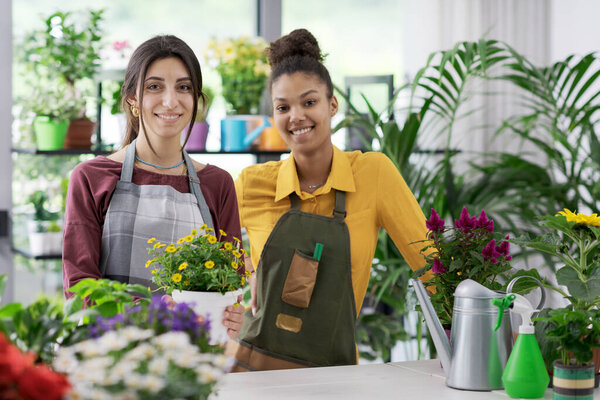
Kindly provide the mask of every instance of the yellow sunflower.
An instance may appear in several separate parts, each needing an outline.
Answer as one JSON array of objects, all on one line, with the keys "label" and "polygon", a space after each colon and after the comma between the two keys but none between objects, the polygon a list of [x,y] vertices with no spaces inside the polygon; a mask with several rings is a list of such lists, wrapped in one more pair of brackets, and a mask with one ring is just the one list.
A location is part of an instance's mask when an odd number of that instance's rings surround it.
[{"label": "yellow sunflower", "polygon": [[226,242],[224,245],[224,248],[227,250],[232,250],[233,247],[231,243],[230,242]]},{"label": "yellow sunflower", "polygon": [[182,279],[182,275],[178,273],[175,273],[174,275],[173,273],[172,280],[177,283],[181,281]]},{"label": "yellow sunflower", "polygon": [[214,267],[215,265],[214,261],[208,260],[210,261],[206,261],[204,264],[207,269],[210,269]]},{"label": "yellow sunflower", "polygon": [[178,268],[178,270],[181,270],[179,271],[186,269],[188,265],[188,263],[186,262],[184,262],[180,264]]}]

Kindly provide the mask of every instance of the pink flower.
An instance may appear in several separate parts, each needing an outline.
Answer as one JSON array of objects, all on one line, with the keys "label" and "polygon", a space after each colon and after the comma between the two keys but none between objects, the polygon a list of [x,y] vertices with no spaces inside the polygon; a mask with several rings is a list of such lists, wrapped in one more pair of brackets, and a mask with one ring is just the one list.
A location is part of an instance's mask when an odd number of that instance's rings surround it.
[{"label": "pink flower", "polygon": [[439,233],[443,232],[444,228],[445,220],[441,219],[437,212],[432,208],[431,210],[431,214],[429,220],[426,221],[426,226],[430,231],[435,233]]},{"label": "pink flower", "polygon": [[495,232],[494,231],[494,224],[493,220],[488,219],[486,214],[484,210],[482,210],[478,220],[477,219],[476,226],[477,228],[481,228],[485,229],[491,233]]},{"label": "pink flower", "polygon": [[455,226],[466,234],[476,227],[477,221],[477,217],[471,217],[467,211],[466,207],[463,207],[459,220],[455,220]]},{"label": "pink flower", "polygon": [[445,273],[447,270],[439,259],[435,259],[433,262],[433,265],[432,270],[434,274],[439,275]]},{"label": "pink flower", "polygon": [[[511,261],[512,260],[512,256],[510,256],[509,252],[510,248],[510,244],[508,241],[503,241],[500,245],[496,247],[496,250],[503,255],[507,261]],[[508,234],[505,238],[506,240],[510,239],[509,238]]]},{"label": "pink flower", "polygon": [[495,244],[495,239],[492,239],[484,248],[481,253],[483,256],[485,261],[489,261],[493,264],[497,264],[497,257],[502,256],[502,254],[497,251]]},{"label": "pink flower", "polygon": [[115,41],[113,44],[113,49],[116,51],[120,51],[128,47],[129,47],[128,43],[125,39],[124,41]]}]

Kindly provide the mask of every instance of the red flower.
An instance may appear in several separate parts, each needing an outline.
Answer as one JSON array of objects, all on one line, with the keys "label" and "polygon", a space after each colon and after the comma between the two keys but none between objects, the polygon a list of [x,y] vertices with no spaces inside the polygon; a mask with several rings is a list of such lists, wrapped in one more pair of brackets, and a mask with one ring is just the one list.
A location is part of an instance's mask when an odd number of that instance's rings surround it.
[{"label": "red flower", "polygon": [[489,261],[493,264],[497,264],[497,257],[499,257],[503,255],[497,251],[496,248],[495,243],[495,239],[492,239],[484,248],[481,253],[486,261],[491,260]]},{"label": "red flower", "polygon": [[35,354],[23,354],[14,346],[8,341],[2,333],[0,333],[0,385],[5,385],[14,382],[22,373],[24,369],[32,365],[35,358]]},{"label": "red flower", "polygon": [[481,228],[485,229],[491,233],[495,232],[494,231],[494,224],[493,220],[488,219],[486,214],[484,210],[482,210],[478,220],[477,220],[475,225],[477,228]]},{"label": "red flower", "polygon": [[47,366],[43,364],[29,367],[25,370],[18,381],[19,392],[23,400],[60,400],[67,392],[70,388],[70,384],[64,376],[53,371]]},{"label": "red flower", "polygon": [[439,259],[435,259],[433,262],[433,265],[432,270],[434,274],[439,275],[445,273],[447,270]]},{"label": "red flower", "polygon": [[463,207],[459,220],[455,220],[455,227],[466,233],[470,232],[473,229],[477,226],[477,217],[471,217],[467,211],[466,207]]},{"label": "red flower", "polygon": [[426,221],[426,226],[430,231],[435,233],[439,233],[443,232],[444,228],[445,220],[441,219],[437,212],[432,208],[431,211],[430,219]]}]

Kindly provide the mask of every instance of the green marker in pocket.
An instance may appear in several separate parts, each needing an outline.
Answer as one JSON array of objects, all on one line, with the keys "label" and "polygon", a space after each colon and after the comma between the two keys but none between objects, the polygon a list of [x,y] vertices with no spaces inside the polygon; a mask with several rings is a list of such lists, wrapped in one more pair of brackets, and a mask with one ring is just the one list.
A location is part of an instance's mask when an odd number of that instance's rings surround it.
[{"label": "green marker in pocket", "polygon": [[317,260],[318,261],[320,261],[322,255],[323,247],[324,247],[322,243],[317,243],[314,251],[313,258]]}]

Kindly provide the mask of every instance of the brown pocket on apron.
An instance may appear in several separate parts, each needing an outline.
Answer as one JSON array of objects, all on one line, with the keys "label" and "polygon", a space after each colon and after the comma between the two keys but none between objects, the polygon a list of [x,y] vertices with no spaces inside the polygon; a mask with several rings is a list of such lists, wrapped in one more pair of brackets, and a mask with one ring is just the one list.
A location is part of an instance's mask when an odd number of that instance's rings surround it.
[{"label": "brown pocket on apron", "polygon": [[319,261],[312,257],[304,254],[297,250],[295,250],[286,279],[283,290],[281,299],[287,303],[300,308],[307,308],[310,302],[316,280]]}]

